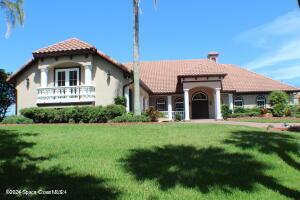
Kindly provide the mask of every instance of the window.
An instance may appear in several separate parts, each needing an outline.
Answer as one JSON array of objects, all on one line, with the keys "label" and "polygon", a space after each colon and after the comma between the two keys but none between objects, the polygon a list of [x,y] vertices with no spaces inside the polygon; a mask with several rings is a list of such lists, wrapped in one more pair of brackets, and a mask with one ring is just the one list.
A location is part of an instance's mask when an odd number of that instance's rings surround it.
[{"label": "window", "polygon": [[237,107],[243,107],[244,105],[243,98],[240,96],[236,96],[234,99],[234,106]]},{"label": "window", "polygon": [[176,99],[175,102],[175,110],[178,111],[184,111],[184,105],[183,98],[180,97]]},{"label": "window", "polygon": [[266,99],[265,96],[261,95],[259,95],[259,97],[258,95],[256,99],[257,103],[257,106],[263,108],[265,108],[266,103]]},{"label": "window", "polygon": [[57,76],[55,85],[60,87],[67,86],[78,86],[79,84],[79,69],[77,68],[69,68],[67,69],[57,69],[55,70],[56,74],[55,73],[56,78]]},{"label": "window", "polygon": [[157,110],[160,111],[166,111],[166,103],[165,99],[161,98],[162,99],[158,99],[157,102]]},{"label": "window", "polygon": [[204,93],[203,92],[199,92],[199,93],[194,94],[192,98],[192,101],[197,101],[208,100],[207,95]]}]

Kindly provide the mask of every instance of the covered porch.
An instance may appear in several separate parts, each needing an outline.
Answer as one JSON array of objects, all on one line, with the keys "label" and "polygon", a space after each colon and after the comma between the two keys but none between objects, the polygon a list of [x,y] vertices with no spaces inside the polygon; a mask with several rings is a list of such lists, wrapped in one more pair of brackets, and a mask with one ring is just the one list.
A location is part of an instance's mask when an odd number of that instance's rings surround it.
[{"label": "covered porch", "polygon": [[201,79],[190,78],[186,78],[182,79],[182,84],[181,93],[176,94],[162,95],[156,95],[150,96],[150,105],[156,108],[160,112],[164,113],[165,117],[171,121],[176,119],[175,115],[179,115],[182,120],[188,121],[194,119],[209,119],[222,120],[221,107],[222,104],[228,104],[231,109],[233,108],[233,93],[223,93],[222,91],[221,76],[217,76],[215,77],[205,77]]}]

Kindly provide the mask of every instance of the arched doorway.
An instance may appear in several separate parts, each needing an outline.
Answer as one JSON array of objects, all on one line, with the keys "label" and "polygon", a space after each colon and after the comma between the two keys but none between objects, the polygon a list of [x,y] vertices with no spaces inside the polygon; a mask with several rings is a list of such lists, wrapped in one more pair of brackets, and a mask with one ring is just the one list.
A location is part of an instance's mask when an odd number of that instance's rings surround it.
[{"label": "arched doorway", "polygon": [[192,97],[192,118],[195,119],[205,119],[209,118],[208,100],[208,95],[203,92],[196,92]]}]

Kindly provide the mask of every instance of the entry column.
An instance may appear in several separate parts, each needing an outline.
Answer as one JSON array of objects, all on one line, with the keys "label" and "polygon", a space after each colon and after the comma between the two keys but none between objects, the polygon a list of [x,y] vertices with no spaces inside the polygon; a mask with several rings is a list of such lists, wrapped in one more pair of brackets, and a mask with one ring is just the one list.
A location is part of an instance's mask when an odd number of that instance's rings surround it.
[{"label": "entry column", "polygon": [[215,103],[215,119],[218,120],[222,120],[221,107],[221,97],[220,92],[221,88],[215,88],[215,99],[214,97]]},{"label": "entry column", "polygon": [[190,120],[189,111],[189,89],[184,89],[184,102],[185,116],[185,121],[189,121]]}]

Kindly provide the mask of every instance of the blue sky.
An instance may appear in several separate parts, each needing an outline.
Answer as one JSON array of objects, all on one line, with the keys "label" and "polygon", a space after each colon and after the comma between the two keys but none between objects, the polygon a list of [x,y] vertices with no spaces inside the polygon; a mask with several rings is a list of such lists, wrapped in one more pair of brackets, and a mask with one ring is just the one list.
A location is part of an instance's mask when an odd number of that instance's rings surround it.
[{"label": "blue sky", "polygon": [[[180,59],[186,59],[205,58],[208,51],[217,51],[221,53],[220,62],[236,64],[290,84],[300,86],[300,11],[297,7],[297,0],[283,0],[279,1],[269,0],[228,0],[224,1],[216,0],[182,0],[178,1],[164,0],[158,0],[157,10],[153,6],[152,0],[141,0],[141,13],[140,28],[141,60]],[[26,18],[24,26],[14,29],[10,37],[5,40],[5,22],[3,14],[0,14],[0,67],[10,71],[14,71],[31,58],[31,52],[37,49],[72,37],[76,37],[94,45],[99,49],[121,62],[132,61],[132,26],[133,22],[132,13],[132,0],[88,0],[82,1],[60,0],[25,0],[25,8]]]}]

